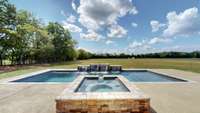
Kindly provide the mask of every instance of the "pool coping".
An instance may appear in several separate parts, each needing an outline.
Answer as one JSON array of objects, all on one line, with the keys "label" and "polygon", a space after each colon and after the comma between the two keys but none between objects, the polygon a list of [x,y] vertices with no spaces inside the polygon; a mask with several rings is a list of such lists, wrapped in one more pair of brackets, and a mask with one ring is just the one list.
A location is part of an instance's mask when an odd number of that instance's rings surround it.
[{"label": "pool coping", "polygon": [[[34,75],[43,73],[51,71],[77,71],[77,69],[58,69],[54,68],[56,69],[46,69],[42,70],[29,73],[20,75],[19,76],[11,77],[10,77],[3,79],[0,80],[0,84],[72,84],[73,82],[74,81],[70,82],[10,82],[13,81],[25,78],[25,77],[29,77],[34,76]],[[182,84],[195,83],[197,82],[189,79],[188,79],[178,76],[175,75],[162,72],[159,71],[155,69],[147,69],[143,68],[145,69],[140,68],[142,69],[128,68],[124,68],[126,69],[122,69],[122,71],[147,71],[158,74],[160,75],[169,77],[180,80],[184,80],[182,81],[164,82],[135,82],[129,81],[130,83],[135,84]],[[74,80],[75,81],[77,78]]]}]

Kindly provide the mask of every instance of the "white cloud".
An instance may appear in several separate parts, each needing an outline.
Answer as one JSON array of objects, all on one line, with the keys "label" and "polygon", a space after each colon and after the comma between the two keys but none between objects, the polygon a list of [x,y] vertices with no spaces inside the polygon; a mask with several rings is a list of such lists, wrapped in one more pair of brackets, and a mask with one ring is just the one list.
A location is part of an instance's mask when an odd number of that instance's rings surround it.
[{"label": "white cloud", "polygon": [[89,29],[96,30],[97,30],[104,26],[109,26],[113,24],[117,24],[117,19],[120,17],[122,17],[129,13],[130,14],[137,14],[138,12],[133,4],[131,0],[80,0],[80,4],[77,10],[78,14],[80,14],[80,16],[79,20],[82,25]]},{"label": "white cloud", "polygon": [[[163,31],[163,32],[159,37],[155,37],[151,39],[146,43],[143,43],[141,46],[149,45],[150,46],[154,44],[162,43],[164,42],[168,42],[172,40],[170,39],[179,36],[189,36],[194,34],[198,34],[200,31],[200,17],[198,11],[199,10],[195,7],[192,8],[186,9],[186,10],[178,14],[174,11],[173,12],[169,12],[166,17],[167,17],[167,22],[166,24],[162,24],[157,21],[154,20],[150,22],[150,23],[152,27],[152,32],[155,32],[159,30],[160,28],[165,27],[166,27]],[[177,45],[176,48],[171,48],[169,49],[169,47],[166,49],[162,49],[165,51],[168,49],[171,50],[179,49]],[[156,51],[158,51],[157,49]]]},{"label": "white cloud", "polygon": [[130,48],[126,48],[125,52],[126,50],[126,54],[127,53],[142,54],[147,53],[164,52],[176,51],[185,52],[190,52],[195,51],[200,49],[200,46],[198,45],[185,46],[181,45],[176,45],[174,46],[168,46],[157,48],[152,47],[150,46],[142,47],[134,49]]},{"label": "white cloud", "polygon": [[83,40],[84,39],[91,41],[98,41],[102,38],[104,37],[92,30],[88,30],[88,32],[86,33],[81,33],[80,36]]},{"label": "white cloud", "polygon": [[122,50],[114,48],[106,48],[104,49],[96,52],[99,53],[105,53],[103,54],[109,53],[118,54],[122,53]]},{"label": "white cloud", "polygon": [[71,32],[82,32],[82,29],[78,26],[73,23],[75,23],[77,18],[74,16],[73,15],[67,16],[63,10],[60,11],[62,12],[60,12],[62,16],[66,17],[67,19],[64,21],[62,21],[62,24],[64,28],[69,30]]},{"label": "white cloud", "polygon": [[72,0],[72,5],[71,3],[73,10],[75,10],[76,12],[77,6],[76,8],[75,0]]},{"label": "white cloud", "polygon": [[109,40],[108,39],[105,43],[108,45],[114,43],[113,41]]},{"label": "white cloud", "polygon": [[198,45],[192,45],[188,46],[180,45],[176,45],[174,46],[164,47],[157,49],[155,47],[155,51],[153,52],[163,52],[166,51],[164,52],[170,51],[168,52],[172,51],[183,52],[190,52],[195,51],[200,49],[200,46]]},{"label": "white cloud", "polygon": [[67,18],[67,22],[71,23],[75,23],[76,21],[76,17],[72,15],[71,15]]},{"label": "white cloud", "polygon": [[67,29],[71,32],[82,32],[82,29],[76,25],[69,23],[66,21],[61,22],[63,23],[63,27],[66,29]]},{"label": "white cloud", "polygon": [[161,28],[165,26],[166,25],[158,22],[159,21],[153,20],[149,22],[151,23],[150,24],[152,28],[152,32],[156,32]]},{"label": "white cloud", "polygon": [[83,47],[77,47],[78,51],[79,50],[81,49],[86,51],[89,52],[93,53],[93,51],[87,48]]},{"label": "white cloud", "polygon": [[155,44],[161,43],[165,43],[170,41],[170,39],[155,37],[149,40],[142,40],[141,42],[135,41],[131,42],[128,47],[130,49],[146,49],[153,48],[151,46]]},{"label": "white cloud", "polygon": [[131,23],[132,27],[136,28],[137,26],[138,28],[138,24],[134,22]]},{"label": "white cloud", "polygon": [[[145,41],[139,42],[135,41],[129,44],[128,50],[132,52],[140,53],[141,51],[144,53],[154,52],[171,51],[191,51],[198,50],[196,49],[200,47],[198,46],[192,46],[194,45],[179,47],[181,46],[176,45],[171,47],[157,48],[150,47],[154,44],[162,43],[171,41],[171,37],[172,38],[179,36],[189,36],[200,33],[200,16],[196,7],[194,7],[192,8],[186,9],[186,10],[178,14],[174,11],[167,14],[167,22],[166,24],[162,24],[157,21],[151,21],[152,29],[153,32],[157,31],[162,27],[166,27],[163,31],[163,32],[159,37],[155,37],[147,41]],[[145,49],[146,48],[148,49]]]},{"label": "white cloud", "polygon": [[138,9],[137,11],[136,7],[133,7],[130,11],[129,13],[134,15],[138,14]]},{"label": "white cloud", "polygon": [[148,45],[149,43],[150,45],[164,42],[169,42],[170,40],[165,38],[155,37],[151,39],[148,41]]},{"label": "white cloud", "polygon": [[123,26],[117,25],[112,25],[109,29],[109,33],[107,35],[108,37],[115,38],[120,38],[124,37],[127,33],[127,30],[122,27]]},{"label": "white cloud", "polygon": [[144,41],[140,42],[136,41],[133,41],[133,42],[129,44],[129,48],[138,48],[144,46],[145,42]]},{"label": "white cloud", "polygon": [[151,51],[152,51],[152,47],[144,40],[140,42],[137,41],[133,41],[133,42],[129,44],[129,46],[125,49],[126,53],[139,53],[137,54],[141,53],[145,53]]},{"label": "white cloud", "polygon": [[168,24],[166,29],[163,32],[162,36],[168,38],[179,36],[186,36],[194,34],[198,34],[196,33],[200,32],[200,17],[198,13],[198,8],[194,7],[192,8],[186,9],[185,11],[178,14],[174,11],[173,12],[169,12],[167,15],[167,20],[168,20],[167,24]]}]

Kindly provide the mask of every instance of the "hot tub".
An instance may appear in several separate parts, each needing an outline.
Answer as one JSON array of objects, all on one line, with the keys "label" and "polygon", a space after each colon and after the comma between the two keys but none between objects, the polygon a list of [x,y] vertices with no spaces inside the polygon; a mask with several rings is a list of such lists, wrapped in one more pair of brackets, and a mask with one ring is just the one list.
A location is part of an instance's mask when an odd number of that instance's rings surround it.
[{"label": "hot tub", "polygon": [[64,90],[61,95],[56,98],[56,112],[59,113],[78,113],[76,112],[85,113],[111,112],[114,113],[125,113],[123,112],[130,113],[150,113],[150,98],[139,90],[136,86],[132,84],[124,77],[120,75],[115,76],[107,75],[102,78],[100,78],[97,76],[80,76],[72,83],[70,87]]},{"label": "hot tub", "polygon": [[75,92],[129,92],[128,88],[116,77],[85,77],[79,86],[76,90]]}]

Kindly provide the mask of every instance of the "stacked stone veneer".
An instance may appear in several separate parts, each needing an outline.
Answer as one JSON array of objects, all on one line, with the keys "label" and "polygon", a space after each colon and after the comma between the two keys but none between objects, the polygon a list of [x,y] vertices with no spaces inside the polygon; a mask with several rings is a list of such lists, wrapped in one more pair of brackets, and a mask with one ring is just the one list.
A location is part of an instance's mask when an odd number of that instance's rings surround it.
[{"label": "stacked stone veneer", "polygon": [[57,97],[56,102],[56,113],[150,113],[150,98],[142,93],[136,86],[128,82],[129,81],[124,78],[125,77],[119,76],[118,77],[125,85],[130,91],[131,92],[112,92],[108,93],[104,92],[102,93],[78,92],[74,92],[83,79],[85,77],[81,76],[75,81],[69,89],[65,89],[61,95]]},{"label": "stacked stone veneer", "polygon": [[135,100],[127,99],[124,99],[120,100],[71,100],[57,101],[56,105],[57,111],[55,112],[60,113],[150,113],[150,105],[149,100]]}]

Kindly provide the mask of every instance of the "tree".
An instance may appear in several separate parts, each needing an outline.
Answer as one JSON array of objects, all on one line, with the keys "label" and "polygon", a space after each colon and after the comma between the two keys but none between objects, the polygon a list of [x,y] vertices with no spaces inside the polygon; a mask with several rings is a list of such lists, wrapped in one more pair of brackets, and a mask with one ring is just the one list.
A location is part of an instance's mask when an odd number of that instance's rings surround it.
[{"label": "tree", "polygon": [[82,49],[79,49],[78,52],[78,59],[83,60],[83,59],[87,59],[91,58],[92,54]]},{"label": "tree", "polygon": [[77,56],[75,52],[74,47],[76,43],[72,38],[68,30],[64,29],[59,23],[49,23],[48,27],[47,25],[47,30],[49,34],[52,38],[52,44],[54,45],[55,49],[55,61],[63,61],[72,60]]},{"label": "tree", "polygon": [[8,4],[8,0],[0,0],[0,16],[1,14],[0,19],[0,65],[3,65],[3,61],[5,58],[7,54],[7,53],[11,47],[12,45],[12,41],[10,40],[14,37],[17,37],[17,34],[15,30],[16,18],[16,10],[15,6],[9,3]]},{"label": "tree", "polygon": [[0,56],[0,65],[3,65],[3,60],[5,59],[9,59],[12,63],[13,64],[19,64],[40,63],[44,63],[61,61],[74,60],[76,59],[78,55],[76,49],[75,50],[76,41],[73,40],[69,31],[68,30],[63,28],[63,26],[58,23],[49,23],[48,27],[39,22],[42,20],[36,18],[30,13],[24,10],[20,10],[16,12],[16,10],[15,6],[9,3],[8,0],[0,0]]}]

